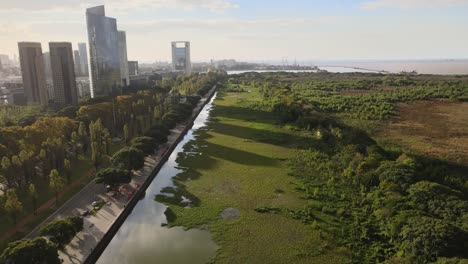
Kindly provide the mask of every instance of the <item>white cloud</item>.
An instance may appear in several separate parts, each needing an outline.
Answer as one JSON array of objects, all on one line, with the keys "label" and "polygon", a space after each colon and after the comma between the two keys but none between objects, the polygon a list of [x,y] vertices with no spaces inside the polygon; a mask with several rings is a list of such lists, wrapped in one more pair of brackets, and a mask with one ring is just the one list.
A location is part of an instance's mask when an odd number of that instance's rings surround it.
[{"label": "white cloud", "polygon": [[361,3],[360,7],[365,10],[375,10],[385,8],[412,9],[431,8],[447,8],[468,5],[468,0],[374,0],[362,3]]},{"label": "white cloud", "polygon": [[221,12],[230,9],[238,8],[239,6],[230,0],[129,0],[108,0],[109,5],[115,10],[119,11],[133,9],[164,9],[162,8],[177,9],[188,10],[203,9],[208,10],[214,12]]},{"label": "white cloud", "polygon": [[51,12],[78,12],[83,13],[85,8],[92,6],[104,4],[109,8],[118,11],[126,11],[138,9],[176,9],[189,10],[202,9],[214,12],[221,12],[229,9],[238,8],[239,6],[230,0],[81,0],[19,0],[17,1],[0,1],[0,12],[30,12],[34,13]]},{"label": "white cloud", "polygon": [[218,27],[224,30],[230,27],[260,26],[265,25],[271,27],[280,26],[303,25],[312,25],[331,24],[335,23],[338,19],[334,17],[319,17],[317,18],[303,18],[269,19],[197,19],[162,19],[151,21],[147,21],[127,23],[122,23],[123,26],[138,27],[142,28],[147,27],[152,30],[154,26],[168,27]]}]

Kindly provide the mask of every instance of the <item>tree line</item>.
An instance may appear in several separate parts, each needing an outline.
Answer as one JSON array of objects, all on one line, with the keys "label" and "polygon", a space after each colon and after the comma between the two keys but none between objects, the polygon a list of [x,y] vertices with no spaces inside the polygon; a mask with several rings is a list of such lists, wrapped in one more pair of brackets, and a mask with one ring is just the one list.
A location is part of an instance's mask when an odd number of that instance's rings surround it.
[{"label": "tree line", "polygon": [[[1,217],[9,215],[14,224],[23,213],[25,203],[33,205],[35,212],[40,194],[48,191],[36,188],[36,182],[46,182],[58,203],[58,194],[70,181],[71,163],[83,156],[88,156],[96,170],[96,182],[113,185],[131,182],[131,170],[137,170],[143,166],[145,156],[154,152],[157,147],[167,141],[169,130],[175,127],[177,123],[187,119],[192,113],[192,109],[209,89],[224,77],[224,73],[207,73],[178,78],[181,84],[190,83],[190,88],[185,90],[185,102],[181,102],[180,88],[168,87],[153,87],[147,90],[140,90],[132,94],[124,95],[109,99],[98,99],[91,103],[87,103],[80,106],[69,106],[60,111],[58,116],[43,116],[30,125],[0,127],[0,187],[4,194],[0,196],[0,212],[6,212]],[[13,248],[22,247],[26,245],[46,247],[41,239],[27,240],[10,246]],[[121,140],[127,145],[110,157],[110,147]]]}]

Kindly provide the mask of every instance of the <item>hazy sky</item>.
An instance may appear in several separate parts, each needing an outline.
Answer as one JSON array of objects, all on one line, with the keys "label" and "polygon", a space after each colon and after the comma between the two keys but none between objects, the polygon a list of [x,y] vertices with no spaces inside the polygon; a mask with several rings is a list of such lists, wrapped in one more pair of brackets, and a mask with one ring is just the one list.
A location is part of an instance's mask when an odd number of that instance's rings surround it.
[{"label": "hazy sky", "polygon": [[192,61],[227,58],[250,60],[280,59],[284,57],[300,60],[392,59],[468,58],[468,0],[323,0],[140,0],[0,0],[0,55],[17,53],[17,41],[38,41],[43,43],[43,50],[48,50],[48,41],[70,41],[76,49],[76,42],[87,42],[85,19],[85,8],[105,3],[107,15],[117,19],[119,29],[127,31],[128,59],[145,61],[170,60],[170,41],[175,40],[189,40],[192,44]]}]

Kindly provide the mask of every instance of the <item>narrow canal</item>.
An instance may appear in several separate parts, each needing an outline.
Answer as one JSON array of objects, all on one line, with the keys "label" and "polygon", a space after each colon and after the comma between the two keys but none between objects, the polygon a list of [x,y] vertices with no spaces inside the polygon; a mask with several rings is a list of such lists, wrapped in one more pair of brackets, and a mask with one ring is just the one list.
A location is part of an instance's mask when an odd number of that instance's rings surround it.
[{"label": "narrow canal", "polygon": [[173,186],[172,178],[180,172],[176,159],[179,153],[183,151],[183,146],[195,137],[194,132],[207,125],[207,123],[215,96],[206,105],[195,120],[192,128],[180,142],[148,188],[145,197],[138,203],[114,237],[97,262],[101,264],[129,263],[161,263],[184,264],[188,263],[195,264],[208,262],[215,254],[217,246],[212,240],[209,231],[193,229],[185,231],[182,227],[167,228],[160,225],[168,222],[164,213],[166,206],[154,200],[155,195],[160,194],[161,189],[168,186]]}]

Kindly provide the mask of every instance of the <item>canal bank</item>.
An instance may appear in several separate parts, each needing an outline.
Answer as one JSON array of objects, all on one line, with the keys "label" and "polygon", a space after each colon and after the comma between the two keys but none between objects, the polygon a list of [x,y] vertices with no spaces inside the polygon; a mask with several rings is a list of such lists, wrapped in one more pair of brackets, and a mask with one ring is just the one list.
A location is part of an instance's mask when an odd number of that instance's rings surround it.
[{"label": "canal bank", "polygon": [[170,157],[174,150],[185,136],[190,129],[192,129],[195,120],[202,111],[207,103],[209,103],[214,95],[217,87],[213,87],[197,106],[194,110],[188,124],[184,127],[182,131],[176,131],[177,137],[170,144],[168,149],[161,156],[157,164],[129,202],[127,204],[120,214],[106,233],[86,259],[85,263],[95,263],[99,258],[109,243],[110,243],[114,236],[130,214],[131,214],[134,208],[140,200],[140,199],[144,197],[148,187],[153,181],[158,174],[162,167]]},{"label": "canal bank", "polygon": [[[95,263],[106,247],[112,239],[114,235],[138,202],[145,194],[145,190],[151,183],[174,149],[193,125],[194,121],[206,105],[214,95],[216,90],[216,85],[208,93],[198,104],[193,111],[192,116],[187,123],[178,125],[173,129],[168,137],[167,147],[165,151],[146,157],[144,167],[134,173],[134,177],[130,186],[136,189],[135,194],[129,199],[124,196],[118,196],[114,197],[108,194],[103,190],[98,193],[90,193],[89,199],[94,200],[102,200],[106,201],[106,205],[95,214],[84,218],[84,230],[78,234],[65,249],[59,252],[60,257],[64,263]],[[62,218],[72,215],[76,215],[85,210],[89,209],[90,204],[86,207],[80,206],[67,211],[56,217]]]}]

